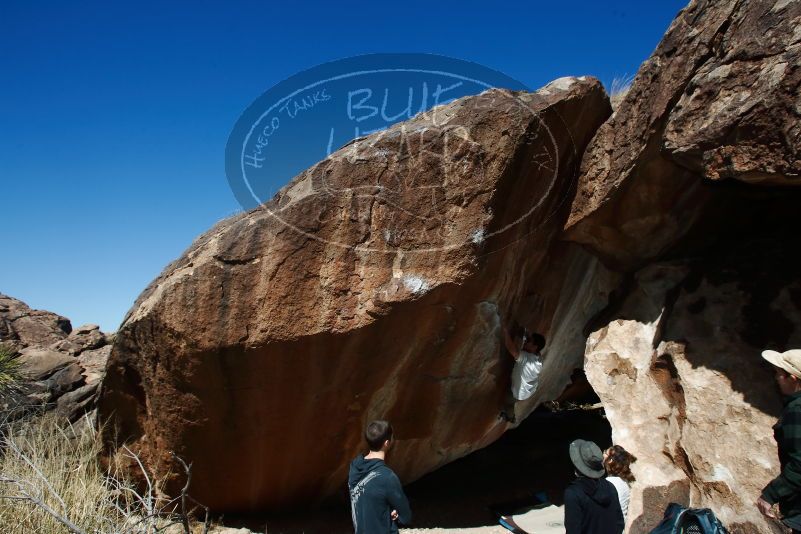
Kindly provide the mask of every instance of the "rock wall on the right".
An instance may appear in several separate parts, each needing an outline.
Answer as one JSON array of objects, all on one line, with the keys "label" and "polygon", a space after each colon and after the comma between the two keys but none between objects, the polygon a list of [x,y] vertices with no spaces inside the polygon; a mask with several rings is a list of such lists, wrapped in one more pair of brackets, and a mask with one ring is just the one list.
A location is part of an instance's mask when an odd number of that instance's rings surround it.
[{"label": "rock wall on the right", "polygon": [[668,502],[711,508],[733,533],[784,532],[783,527],[762,517],[754,506],[763,486],[780,472],[772,429],[782,405],[770,368],[760,357],[761,350],[801,348],[801,137],[801,1],[746,1],[693,2],[678,15],[652,56],[642,66],[623,102],[592,139],[583,157],[578,189],[565,230],[566,239],[582,245],[623,278],[608,307],[586,326],[585,368],[589,379],[604,404],[615,440],[638,457],[627,532],[647,533],[658,523]]},{"label": "rock wall on the right", "polygon": [[[770,367],[759,360],[761,347],[801,347],[801,284],[797,272],[799,255],[755,249],[752,254],[719,250],[720,256],[669,261],[651,264],[633,275],[627,294],[589,336],[586,351],[587,376],[605,405],[615,441],[638,457],[632,468],[636,478],[630,510],[630,533],[649,532],[660,520],[669,502],[712,509],[732,533],[777,532],[753,505],[765,484],[777,474],[779,467],[771,428],[781,407]],[[794,263],[777,263],[793,258]]]},{"label": "rock wall on the right", "polygon": [[710,205],[720,202],[717,193],[731,182],[759,185],[766,189],[801,186],[801,2],[788,0],[720,1],[693,1],[677,16],[652,56],[644,62],[617,111],[599,130],[584,155],[579,186],[566,227],[568,239],[586,245],[618,268],[631,269],[664,255],[707,214]]}]

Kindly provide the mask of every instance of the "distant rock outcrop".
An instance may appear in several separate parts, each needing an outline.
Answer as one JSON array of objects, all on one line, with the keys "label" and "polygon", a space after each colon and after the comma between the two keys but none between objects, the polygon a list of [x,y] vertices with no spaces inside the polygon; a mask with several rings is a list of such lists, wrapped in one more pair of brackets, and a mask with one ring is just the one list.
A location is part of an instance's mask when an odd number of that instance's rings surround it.
[{"label": "distant rock outcrop", "polygon": [[69,320],[51,312],[31,309],[23,302],[0,293],[0,342],[18,355],[17,359],[24,382],[11,398],[5,400],[0,409],[11,417],[24,413],[32,409],[54,409],[60,414],[73,421],[94,407],[98,387],[105,373],[105,365],[111,349],[111,338],[100,331],[98,325],[85,325],[73,330]]},{"label": "distant rock outcrop", "polygon": [[[585,285],[589,271],[604,276],[601,266],[578,248],[555,241],[565,221],[583,147],[611,110],[599,81],[588,78],[559,79],[534,94],[493,90],[441,106],[380,133],[357,139],[299,176],[263,208],[228,219],[204,235],[145,290],[125,319],[113,348],[99,406],[110,438],[125,439],[157,476],[180,472],[169,453],[174,452],[193,463],[192,496],[217,510],[275,509],[314,501],[341,491],[350,459],[363,448],[362,430],[368,419],[389,418],[397,430],[393,466],[406,482],[496,440],[508,426],[497,418],[508,387],[512,360],[501,353],[500,320],[521,318],[537,329],[551,331],[551,317],[574,317],[581,326],[598,308],[597,285]],[[559,353],[546,364],[537,396],[521,406],[521,416],[561,392],[584,352],[580,336],[571,358]],[[553,347],[567,348],[555,338]],[[184,483],[175,479],[173,492]]]},{"label": "distant rock outcrop", "polygon": [[724,2],[692,2],[675,20],[651,58],[644,63],[623,102],[591,142],[583,159],[581,176],[566,234],[626,276],[611,306],[588,326],[586,365],[588,377],[604,403],[615,441],[638,456],[630,516],[630,533],[650,532],[669,501],[712,508],[733,532],[774,532],[777,527],[764,519],[753,506],[762,487],[779,472],[771,428],[781,406],[770,368],[760,357],[761,349],[801,348],[801,234],[798,220],[801,186],[801,3],[784,1]]},{"label": "distant rock outcrop", "polygon": [[72,330],[70,321],[66,318],[47,311],[33,310],[21,301],[0,293],[0,340],[10,348],[17,351],[30,346],[46,346],[66,338]]}]

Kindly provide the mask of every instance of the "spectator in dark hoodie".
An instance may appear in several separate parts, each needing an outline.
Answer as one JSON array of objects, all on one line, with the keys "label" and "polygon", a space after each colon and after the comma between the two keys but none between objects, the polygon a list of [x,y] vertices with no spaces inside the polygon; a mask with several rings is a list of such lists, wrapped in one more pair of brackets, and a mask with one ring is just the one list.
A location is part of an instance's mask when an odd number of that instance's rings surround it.
[{"label": "spectator in dark hoodie", "polygon": [[624,520],[616,489],[613,484],[604,478],[603,456],[598,446],[593,441],[575,440],[569,447],[570,457],[576,469],[577,478],[569,485],[564,494],[565,508],[565,522],[566,534],[621,534],[624,529]]},{"label": "spectator in dark hoodie", "polygon": [[386,421],[378,420],[370,423],[366,428],[365,437],[370,450],[366,456],[357,456],[350,465],[348,485],[350,495],[352,518],[356,534],[393,534],[398,532],[398,522],[406,525],[411,522],[411,513],[408,501],[397,476],[384,462],[387,453],[392,443],[393,427]]}]

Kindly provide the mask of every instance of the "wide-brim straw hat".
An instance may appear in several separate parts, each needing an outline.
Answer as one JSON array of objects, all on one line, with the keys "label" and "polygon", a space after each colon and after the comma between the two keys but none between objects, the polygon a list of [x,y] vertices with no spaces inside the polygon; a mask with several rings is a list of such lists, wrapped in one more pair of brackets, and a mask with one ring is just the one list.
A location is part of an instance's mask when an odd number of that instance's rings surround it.
[{"label": "wide-brim straw hat", "polygon": [[571,460],[578,471],[587,477],[596,479],[605,476],[605,471],[603,464],[603,458],[601,450],[594,442],[579,439],[572,442],[569,447],[569,453]]},{"label": "wide-brim straw hat", "polygon": [[766,350],[762,352],[762,357],[771,364],[784,370],[788,373],[798,378],[801,378],[801,349],[794,349],[783,352],[779,352],[772,350]]}]

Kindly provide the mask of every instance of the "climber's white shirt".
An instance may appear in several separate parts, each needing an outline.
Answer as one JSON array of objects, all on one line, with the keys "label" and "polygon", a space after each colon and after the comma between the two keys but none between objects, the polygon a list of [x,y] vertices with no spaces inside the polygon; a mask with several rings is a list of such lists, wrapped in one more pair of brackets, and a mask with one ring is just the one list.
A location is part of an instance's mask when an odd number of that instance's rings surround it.
[{"label": "climber's white shirt", "polygon": [[540,355],[531,353],[525,351],[521,351],[512,372],[512,393],[515,399],[520,400],[525,400],[532,396],[538,387],[538,377],[542,369],[542,361]]}]

